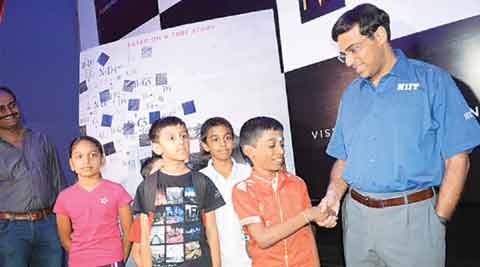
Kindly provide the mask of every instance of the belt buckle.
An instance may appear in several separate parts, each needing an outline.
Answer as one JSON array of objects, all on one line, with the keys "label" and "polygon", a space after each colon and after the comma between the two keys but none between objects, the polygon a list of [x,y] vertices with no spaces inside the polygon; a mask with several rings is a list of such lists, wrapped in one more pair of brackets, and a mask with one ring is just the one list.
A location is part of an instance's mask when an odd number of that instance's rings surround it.
[{"label": "belt buckle", "polygon": [[362,196],[367,204],[367,206],[371,206],[370,201],[371,200],[370,197],[361,195],[359,196]]}]

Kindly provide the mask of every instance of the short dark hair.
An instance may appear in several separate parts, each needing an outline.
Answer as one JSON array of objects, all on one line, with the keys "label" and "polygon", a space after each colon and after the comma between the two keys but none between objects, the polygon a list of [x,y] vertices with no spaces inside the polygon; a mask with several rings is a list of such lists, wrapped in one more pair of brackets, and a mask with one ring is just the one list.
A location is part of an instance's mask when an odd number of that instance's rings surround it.
[{"label": "short dark hair", "polygon": [[70,159],[72,157],[72,153],[74,148],[79,142],[83,141],[87,141],[91,143],[96,147],[98,151],[102,156],[104,155],[103,148],[102,144],[96,139],[94,137],[88,136],[84,135],[86,136],[81,136],[77,137],[74,139],[72,141],[69,148],[69,155]]},{"label": "short dark hair", "polygon": [[332,29],[331,35],[333,40],[337,43],[338,36],[352,29],[356,25],[358,24],[361,35],[371,38],[375,32],[380,26],[384,27],[387,33],[388,39],[389,41],[391,37],[390,30],[390,22],[389,15],[383,10],[371,4],[361,4],[350,10],[346,12],[337,20]]},{"label": "short dark hair", "polygon": [[283,131],[283,127],[281,123],[277,120],[273,118],[260,116],[250,119],[243,124],[240,131],[240,146],[242,149],[246,145],[256,146],[257,139],[264,133],[264,131],[270,130],[279,131]]},{"label": "short dark hair", "polygon": [[200,129],[200,141],[206,143],[208,132],[209,129],[216,126],[223,126],[229,130],[232,135],[234,135],[233,127],[232,126],[230,122],[224,118],[220,117],[214,117],[207,119],[202,125]]},{"label": "short dark hair", "polygon": [[1,86],[0,89],[0,91],[2,91],[6,93],[7,93],[12,96],[13,100],[16,101],[16,96],[12,90],[6,86]]},{"label": "short dark hair", "polygon": [[187,128],[185,122],[179,118],[174,116],[170,116],[159,119],[157,119],[152,125],[149,131],[149,137],[152,142],[154,142],[157,138],[161,130],[169,126],[174,126],[178,125],[183,126],[186,130]]}]

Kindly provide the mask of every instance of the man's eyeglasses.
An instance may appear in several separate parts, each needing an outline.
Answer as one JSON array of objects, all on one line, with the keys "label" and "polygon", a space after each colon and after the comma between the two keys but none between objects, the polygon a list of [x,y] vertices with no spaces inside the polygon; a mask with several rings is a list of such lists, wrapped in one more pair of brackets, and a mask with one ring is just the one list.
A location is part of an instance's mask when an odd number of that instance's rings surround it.
[{"label": "man's eyeglasses", "polygon": [[4,113],[8,111],[16,108],[16,102],[14,101],[9,102],[8,104],[4,105],[0,105],[0,113]]},{"label": "man's eyeglasses", "polygon": [[363,40],[359,42],[349,46],[345,51],[346,52],[340,52],[337,58],[341,63],[345,64],[347,60],[347,56],[352,55],[358,55],[361,51],[363,48],[362,42],[365,40]]}]

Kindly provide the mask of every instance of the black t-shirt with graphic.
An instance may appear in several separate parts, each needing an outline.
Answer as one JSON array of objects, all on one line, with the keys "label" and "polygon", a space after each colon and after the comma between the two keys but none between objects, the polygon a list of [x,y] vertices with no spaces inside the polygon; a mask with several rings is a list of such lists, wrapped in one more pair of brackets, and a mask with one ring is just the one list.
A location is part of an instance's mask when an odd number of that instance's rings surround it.
[{"label": "black t-shirt with graphic", "polygon": [[[194,175],[202,175],[205,180],[205,192],[198,194],[194,185],[192,172],[178,176],[172,176],[160,172],[157,176],[157,187],[155,201],[155,207],[152,226],[150,236],[150,246],[152,254],[152,265],[155,267],[191,267],[195,266],[208,267],[212,265],[209,247],[206,241],[205,229],[202,223],[201,211],[209,212],[223,206],[225,203],[220,193],[211,180],[202,174],[198,173]],[[133,206],[134,211],[141,212],[145,212],[141,207],[140,199],[146,199],[141,195],[146,190],[140,190],[141,186],[146,186],[142,183],[137,191]],[[203,199],[198,199],[197,195],[203,196]]]}]

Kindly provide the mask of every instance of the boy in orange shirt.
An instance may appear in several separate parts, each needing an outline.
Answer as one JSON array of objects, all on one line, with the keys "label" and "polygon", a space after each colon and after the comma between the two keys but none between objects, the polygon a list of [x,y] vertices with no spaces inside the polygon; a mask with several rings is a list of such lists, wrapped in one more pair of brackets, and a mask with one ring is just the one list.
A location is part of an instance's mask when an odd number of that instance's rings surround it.
[{"label": "boy in orange shirt", "polygon": [[249,178],[237,184],[233,189],[232,195],[234,208],[239,217],[242,226],[249,237],[249,252],[252,259],[252,266],[291,266],[314,267],[320,266],[317,249],[310,222],[324,220],[328,215],[327,209],[318,207],[312,207],[305,183],[302,179],[283,170],[284,149],[283,126],[276,119],[265,117],[257,117],[247,121],[242,127],[240,133],[240,145],[243,152],[253,165],[253,171]]}]

